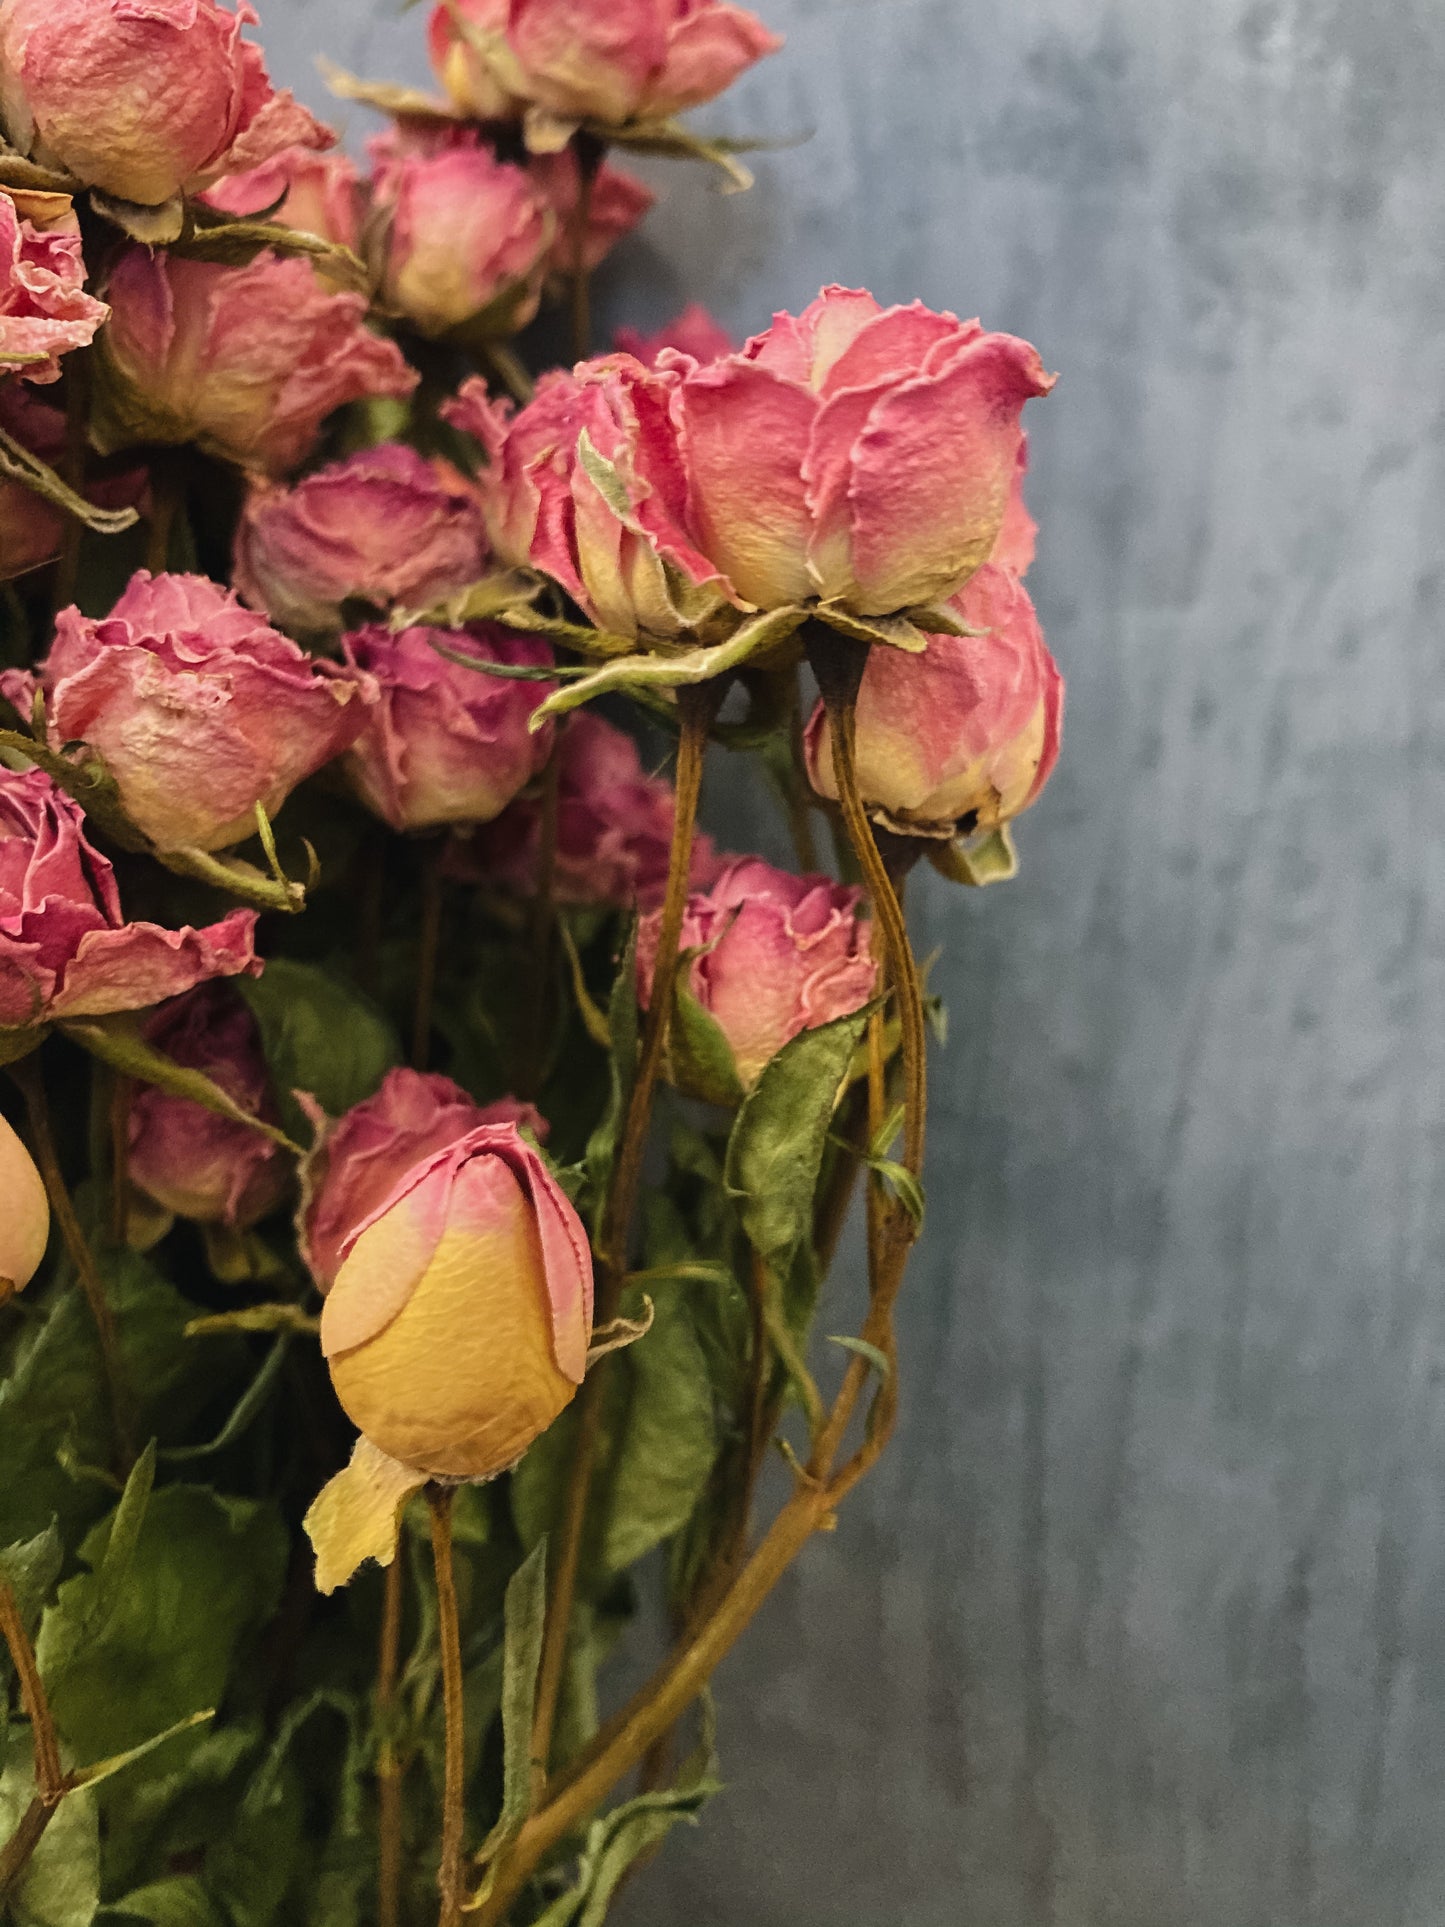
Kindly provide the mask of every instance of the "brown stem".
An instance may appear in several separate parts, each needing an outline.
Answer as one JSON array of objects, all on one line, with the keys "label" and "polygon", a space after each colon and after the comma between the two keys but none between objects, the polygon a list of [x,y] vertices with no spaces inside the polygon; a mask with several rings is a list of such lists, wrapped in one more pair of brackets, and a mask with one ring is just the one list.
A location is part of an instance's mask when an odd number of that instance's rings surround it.
[{"label": "brown stem", "polygon": [[11,1587],[0,1580],[0,1628],[19,1679],[22,1703],[30,1722],[36,1793],[0,1855],[0,1899],[12,1888],[29,1861],[53,1813],[69,1787],[60,1762],[58,1739],[32,1646]]},{"label": "brown stem", "polygon": [[147,535],[145,567],[153,574],[164,573],[168,566],[172,532],[182,503],[184,486],[180,451],[159,451],[152,462],[150,471],[151,511]]},{"label": "brown stem", "polygon": [[379,1812],[378,1864],[378,1927],[398,1927],[400,1915],[403,1806],[402,1768],[392,1730],[399,1663],[403,1592],[403,1564],[399,1549],[385,1573],[383,1611],[379,1648],[376,1706],[380,1738],[377,1765]]},{"label": "brown stem", "polygon": [[438,1882],[440,1900],[439,1927],[461,1927],[463,1904],[464,1752],[465,1743],[463,1679],[458,1610],[452,1550],[452,1511],[455,1488],[432,1486],[427,1488],[438,1602],[438,1624],[445,1706],[445,1761],[442,1838]]},{"label": "brown stem", "polygon": [[110,1231],[113,1242],[119,1245],[125,1241],[128,1225],[129,1187],[129,1126],[132,1089],[130,1080],[117,1072],[112,1075],[109,1108],[111,1181],[110,1202]]},{"label": "brown stem", "polygon": [[412,1038],[412,1065],[422,1072],[428,1069],[443,908],[442,872],[446,849],[446,837],[441,835],[432,842],[423,860],[421,920],[419,935]]},{"label": "brown stem", "polygon": [[[681,729],[677,761],[673,830],[666,892],[661,916],[652,990],[644,1028],[637,1073],[629,1099],[602,1219],[595,1324],[608,1323],[617,1313],[626,1274],[627,1237],[636,1201],[656,1085],[662,1064],[689,884],[696,819],[708,733],[718,695],[705,687],[678,691]],[[555,1564],[539,1674],[533,1732],[533,1757],[546,1771],[565,1665],[568,1634],[580,1563],[584,1522],[601,1431],[604,1369],[593,1368],[578,1395],[578,1431],[560,1518],[554,1536]]]},{"label": "brown stem", "polygon": [[790,672],[790,730],[794,778],[788,793],[788,814],[796,861],[804,873],[815,873],[819,867],[814,828],[810,786],[807,780],[804,747],[804,724],[801,695],[796,672]]},{"label": "brown stem", "polygon": [[[78,494],[83,495],[88,451],[88,429],[90,394],[88,353],[69,356],[65,373],[66,433],[65,451],[60,471],[66,484]],[[76,517],[66,516],[61,550],[53,587],[54,608],[57,613],[74,601],[78,581],[83,525]]]},{"label": "brown stem", "polygon": [[124,1389],[115,1322],[98,1267],[71,1200],[54,1145],[42,1076],[33,1055],[9,1066],[10,1075],[22,1093],[26,1107],[35,1160],[45,1186],[52,1213],[88,1304],[96,1330],[115,1434],[120,1471],[128,1473],[135,1460],[133,1428],[129,1400]]}]

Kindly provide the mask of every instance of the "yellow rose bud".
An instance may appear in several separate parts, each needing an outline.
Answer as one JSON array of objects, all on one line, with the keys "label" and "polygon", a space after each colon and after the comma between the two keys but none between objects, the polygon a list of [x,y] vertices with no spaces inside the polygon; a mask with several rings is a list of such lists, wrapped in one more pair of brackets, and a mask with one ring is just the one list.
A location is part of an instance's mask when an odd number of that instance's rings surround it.
[{"label": "yellow rose bud", "polygon": [[539,1155],[510,1124],[479,1127],[411,1168],[382,1203],[350,1236],[322,1314],[322,1346],[340,1402],[368,1441],[394,1460],[431,1478],[486,1479],[506,1470],[569,1403],[584,1375],[592,1316],[592,1268],[588,1241],[580,1220]]},{"label": "yellow rose bud", "polygon": [[0,1116],[0,1301],[27,1285],[44,1256],[49,1234],[49,1205],[43,1181],[26,1148],[5,1119]]}]

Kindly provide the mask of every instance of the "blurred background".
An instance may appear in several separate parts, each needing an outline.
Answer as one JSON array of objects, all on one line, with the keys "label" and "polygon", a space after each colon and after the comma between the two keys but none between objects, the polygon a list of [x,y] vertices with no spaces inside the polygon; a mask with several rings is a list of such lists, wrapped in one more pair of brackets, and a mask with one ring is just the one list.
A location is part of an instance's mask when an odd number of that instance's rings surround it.
[{"label": "blurred background", "polygon": [[[812,137],[759,159],[757,191],[730,199],[682,162],[650,170],[666,198],[603,285],[603,318],[657,324],[694,296],[742,336],[834,280],[968,314],[1036,341],[1061,384],[1030,412],[1040,555],[1029,583],[1070,686],[1063,765],[1019,833],[1023,872],[1007,889],[962,893],[925,874],[915,911],[954,1022],[936,1069],[926,1230],[903,1308],[904,1421],[893,1453],[786,1583],[721,1680],[724,1797],[618,1903],[623,1927],[1439,1927],[1445,1920],[1445,718],[1445,6],[1421,0],[757,0],[789,43],[699,121],[719,131]],[[398,15],[395,0],[269,0],[262,29],[274,73],[326,110],[316,52],[372,77],[425,79],[423,8]],[[764,836],[765,805],[725,782],[709,798],[712,828],[734,848]]]}]

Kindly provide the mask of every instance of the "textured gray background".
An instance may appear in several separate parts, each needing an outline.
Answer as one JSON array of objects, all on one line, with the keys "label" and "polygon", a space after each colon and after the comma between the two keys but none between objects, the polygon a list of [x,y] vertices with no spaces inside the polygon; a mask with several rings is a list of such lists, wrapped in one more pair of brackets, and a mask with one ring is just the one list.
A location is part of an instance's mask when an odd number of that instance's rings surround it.
[{"label": "textured gray background", "polygon": [[[955,1037],[938,1065],[929,1226],[905,1315],[906,1420],[892,1458],[785,1588],[723,1681],[723,1753],[733,1789],[627,1898],[620,1918],[648,1927],[1440,1927],[1445,1921],[1445,1290],[1445,1086],[1445,680],[1441,628],[1445,6],[1433,0],[763,0],[790,44],[708,117],[715,127],[814,133],[806,148],[764,157],[757,193],[727,200],[679,168],[612,304],[654,320],[692,291],[741,330],[836,279],[958,310],[1033,338],[1064,381],[1034,412],[1033,502],[1045,530],[1032,586],[1071,686],[1063,768],[1022,831],[1023,878],[1006,891],[925,895],[923,947],[944,941]],[[392,19],[388,0],[272,0],[264,29],[277,68],[304,87],[316,46],[369,73],[419,71],[420,12]]]}]

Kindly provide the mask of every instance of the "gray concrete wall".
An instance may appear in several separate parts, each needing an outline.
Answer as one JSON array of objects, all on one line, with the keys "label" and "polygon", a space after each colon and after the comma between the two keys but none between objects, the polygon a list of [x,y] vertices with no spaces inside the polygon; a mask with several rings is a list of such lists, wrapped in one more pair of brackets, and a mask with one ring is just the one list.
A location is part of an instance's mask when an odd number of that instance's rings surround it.
[{"label": "gray concrete wall", "polygon": [[[742,331],[836,279],[958,310],[1033,338],[1064,380],[1032,417],[1041,550],[1032,586],[1071,687],[1063,767],[1021,834],[1023,877],[1006,891],[924,894],[921,944],[944,943],[954,1038],[938,1065],[929,1226],[904,1316],[905,1422],[892,1458],[782,1592],[723,1681],[723,1753],[733,1791],[628,1895],[619,1918],[647,1927],[1440,1927],[1445,1921],[1445,1289],[1445,953],[1445,657],[1442,642],[1445,7],[1418,0],[764,0],[790,44],[708,117],[728,130],[812,131],[807,147],[764,157],[755,194],[725,200],[683,168],[610,301],[654,319],[692,292]],[[417,72],[421,14],[371,19],[372,0],[272,0],[264,36],[289,78],[318,44],[362,70]]]}]

